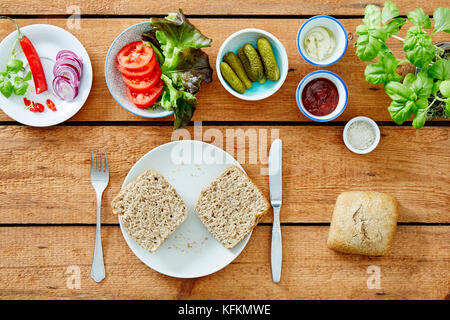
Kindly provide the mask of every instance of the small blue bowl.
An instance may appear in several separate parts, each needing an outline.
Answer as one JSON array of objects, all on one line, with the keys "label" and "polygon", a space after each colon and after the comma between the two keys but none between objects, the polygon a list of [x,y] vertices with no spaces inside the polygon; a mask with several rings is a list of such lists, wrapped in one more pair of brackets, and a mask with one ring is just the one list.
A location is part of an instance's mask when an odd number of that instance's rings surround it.
[{"label": "small blue bowl", "polygon": [[[303,78],[299,84],[296,91],[296,98],[297,104],[301,112],[308,118],[315,121],[322,122],[326,122],[331,121],[335,119],[345,110],[348,100],[348,92],[347,87],[343,80],[336,74],[332,72],[324,70],[319,70],[310,73]],[[316,79],[318,78],[325,78],[331,81],[335,84],[338,91],[339,96],[339,100],[337,106],[333,112],[327,115],[323,116],[318,116],[314,115],[307,111],[303,104],[301,99],[303,90],[306,85],[312,80]]]},{"label": "small blue bowl", "polygon": [[131,113],[135,114],[135,115],[147,118],[160,118],[172,115],[174,112],[162,108],[140,109],[129,100],[126,93],[126,86],[122,80],[122,76],[116,66],[116,57],[118,53],[125,45],[134,41],[141,40],[142,33],[146,32],[150,30],[150,26],[149,22],[143,22],[132,26],[123,31],[113,42],[108,51],[105,62],[105,77],[108,88],[112,96],[119,104],[122,107]]},{"label": "small blue bowl", "polygon": [[[323,67],[331,65],[335,63],[340,60],[345,53],[348,45],[348,38],[347,33],[345,29],[341,23],[336,19],[332,17],[325,15],[319,15],[311,18],[306,21],[301,27],[298,32],[297,37],[297,48],[301,56],[309,63],[313,65]],[[315,27],[324,27],[331,31],[334,35],[336,42],[336,47],[332,55],[326,59],[320,61],[316,60],[309,56],[304,47],[304,38],[308,31]]]}]

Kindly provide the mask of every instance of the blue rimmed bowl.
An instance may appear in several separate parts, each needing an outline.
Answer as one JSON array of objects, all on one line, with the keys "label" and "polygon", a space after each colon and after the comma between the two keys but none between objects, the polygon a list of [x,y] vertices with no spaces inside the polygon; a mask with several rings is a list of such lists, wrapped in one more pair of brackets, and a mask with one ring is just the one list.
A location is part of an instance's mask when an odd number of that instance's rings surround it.
[{"label": "blue rimmed bowl", "polygon": [[[318,70],[310,73],[303,78],[299,84],[297,88],[296,94],[296,98],[297,104],[301,112],[307,117],[312,120],[320,122],[325,122],[330,121],[335,119],[345,110],[348,100],[348,92],[347,87],[343,80],[336,74],[332,72],[324,70]],[[302,94],[303,90],[308,83],[313,80],[319,78],[324,78],[329,80],[334,83],[337,89],[339,97],[338,103],[335,109],[332,113],[324,116],[318,116],[314,115],[307,111],[302,102]]]},{"label": "blue rimmed bowl", "polygon": [[[319,15],[311,18],[306,21],[301,27],[298,32],[297,37],[297,48],[301,56],[310,64],[322,67],[328,66],[333,64],[340,60],[345,53],[347,49],[348,43],[348,38],[347,33],[345,29],[341,23],[336,19],[330,16],[323,15]],[[335,37],[336,43],[336,47],[332,55],[326,59],[319,61],[309,56],[304,47],[304,40],[307,33],[314,27],[324,27],[331,31]]]},{"label": "blue rimmed bowl", "polygon": [[108,51],[105,62],[105,77],[108,88],[111,94],[121,107],[138,116],[149,118],[160,118],[169,116],[173,114],[173,111],[169,111],[162,108],[142,109],[138,108],[131,102],[129,100],[126,93],[126,86],[122,80],[122,76],[116,66],[116,57],[119,51],[127,44],[131,42],[141,40],[142,33],[146,32],[150,30],[150,26],[149,22],[143,22],[132,26],[123,31],[113,42]]}]

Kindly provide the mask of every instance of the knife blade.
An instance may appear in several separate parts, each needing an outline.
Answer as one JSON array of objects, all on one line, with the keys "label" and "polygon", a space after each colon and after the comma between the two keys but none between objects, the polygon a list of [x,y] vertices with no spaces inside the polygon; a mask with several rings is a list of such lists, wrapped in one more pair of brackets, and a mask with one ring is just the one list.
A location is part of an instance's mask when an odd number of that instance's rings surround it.
[{"label": "knife blade", "polygon": [[282,244],[280,222],[280,210],[282,202],[282,143],[280,139],[276,139],[272,144],[269,153],[269,175],[270,197],[270,201],[273,208],[273,215],[274,213],[272,231],[271,254],[271,262],[272,280],[277,283],[281,280],[282,258]]}]

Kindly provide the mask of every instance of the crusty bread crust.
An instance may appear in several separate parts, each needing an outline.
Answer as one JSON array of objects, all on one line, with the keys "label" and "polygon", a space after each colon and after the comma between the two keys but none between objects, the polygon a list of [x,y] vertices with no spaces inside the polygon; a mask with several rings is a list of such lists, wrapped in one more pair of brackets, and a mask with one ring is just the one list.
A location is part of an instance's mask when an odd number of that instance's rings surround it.
[{"label": "crusty bread crust", "polygon": [[[202,190],[195,206],[195,210],[197,214],[202,222],[216,239],[226,248],[231,249],[253,230],[261,219],[270,209],[270,204],[255,183],[239,168],[235,166],[230,166]],[[233,175],[235,179],[233,185],[227,185],[227,189],[221,184],[228,180],[227,174]]]},{"label": "crusty bread crust", "polygon": [[334,250],[346,253],[359,254],[373,256],[380,256],[386,254],[389,250],[391,246],[397,226],[398,214],[398,204],[395,198],[387,194],[369,191],[365,192],[361,191],[352,191],[340,194],[337,199],[329,231],[327,243],[328,247]]}]

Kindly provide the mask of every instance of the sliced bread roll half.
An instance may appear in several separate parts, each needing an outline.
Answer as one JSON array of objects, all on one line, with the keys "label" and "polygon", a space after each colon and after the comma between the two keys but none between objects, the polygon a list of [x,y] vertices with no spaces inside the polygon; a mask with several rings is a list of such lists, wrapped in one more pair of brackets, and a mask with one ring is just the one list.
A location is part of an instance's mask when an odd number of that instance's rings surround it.
[{"label": "sliced bread roll half", "polygon": [[258,188],[245,173],[235,166],[229,167],[206,187],[201,192],[195,206],[195,210],[200,219],[210,232],[225,248],[230,249],[232,248],[249,234],[257,224],[263,215],[269,211],[270,206],[267,200]]},{"label": "sliced bread roll half", "polygon": [[152,170],[147,170],[138,177],[126,185],[112,201],[112,209],[114,214],[119,214],[124,228],[129,235],[142,247],[154,253],[158,248],[179,225],[184,222],[188,214],[187,206],[176,191],[159,172]]}]

